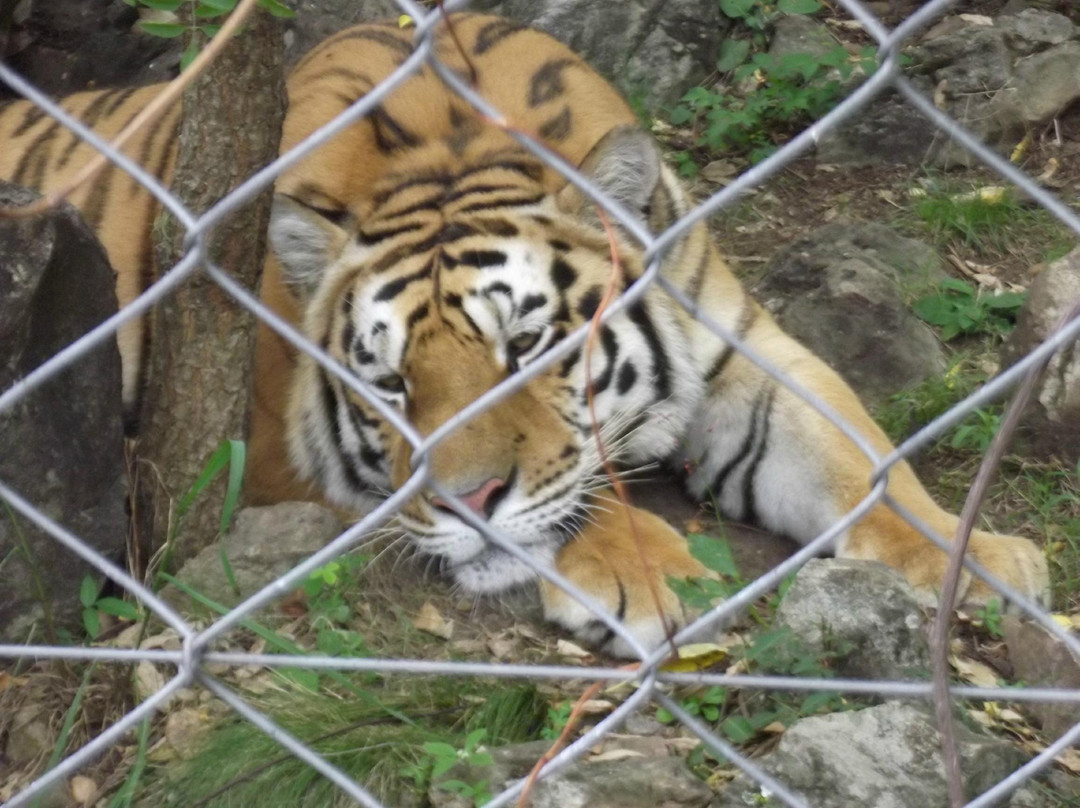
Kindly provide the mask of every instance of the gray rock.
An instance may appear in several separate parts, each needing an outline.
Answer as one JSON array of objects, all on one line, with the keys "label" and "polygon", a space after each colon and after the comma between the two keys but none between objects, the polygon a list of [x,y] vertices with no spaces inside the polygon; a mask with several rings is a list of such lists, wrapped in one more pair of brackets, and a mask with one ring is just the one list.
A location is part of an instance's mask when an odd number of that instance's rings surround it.
[{"label": "gray rock", "polygon": [[[949,804],[938,733],[928,712],[912,703],[890,702],[863,710],[806,718],[793,725],[782,735],[776,751],[758,760],[762,767],[817,808],[851,808],[856,805],[877,808],[945,808]],[[967,794],[974,797],[998,782],[1021,765],[1022,754],[1007,742],[974,733],[958,723],[956,730]],[[776,806],[783,804],[775,798],[762,795],[761,787],[741,774],[726,787],[717,804],[718,808],[743,808],[747,805]]]},{"label": "gray rock", "polygon": [[1014,15],[1006,15],[998,18],[994,24],[1005,34],[1006,43],[1017,53],[1028,54],[1049,45],[1056,45],[1078,36],[1078,28],[1064,15],[1032,8],[1027,8]]},{"label": "gray rock", "polygon": [[[0,415],[0,479],[111,561],[123,561],[127,534],[126,500],[127,482],[124,456],[119,354],[114,340],[105,341]],[[0,392],[5,390],[117,310],[113,272],[100,245],[72,207],[66,205],[32,220],[0,219]],[[49,535],[19,517],[13,521],[0,509],[0,642],[25,642],[30,627],[51,612],[54,627],[74,626],[79,610],[79,584],[91,568]],[[26,204],[38,196],[0,181],[0,206]]]},{"label": "gray rock", "polygon": [[500,14],[546,31],[572,48],[632,99],[640,99],[650,110],[677,102],[687,90],[704,80],[713,68],[727,21],[713,0],[628,0],[618,3],[598,3],[587,0],[564,0],[545,2],[533,0],[481,0],[471,5],[474,10]]},{"label": "gray rock", "polygon": [[[288,502],[271,506],[246,508],[240,511],[234,525],[223,539],[226,553],[240,591],[236,592],[229,583],[216,545],[207,547],[184,565],[176,576],[181,582],[211,599],[228,606],[234,605],[288,571],[342,533],[342,524],[333,512],[318,504],[309,502]],[[189,597],[171,585],[162,590],[162,598],[178,608],[184,608],[190,604]]]},{"label": "gray rock", "polygon": [[[1073,463],[1080,459],[1080,343],[1074,342],[1057,352],[1051,359],[1039,383],[1036,396],[1024,416],[1023,426],[1037,453],[1058,455]],[[1010,366],[1030,352],[1049,336],[1054,326],[1067,309],[1080,297],[1080,247],[1045,267],[1030,286],[1028,297],[1018,317],[1016,327],[1002,348],[1001,360],[1003,368]]]},{"label": "gray rock", "polygon": [[[1080,659],[1073,655],[1066,645],[1039,624],[1021,620],[1014,616],[1005,616],[1002,626],[1009,654],[1016,676],[1030,686],[1041,686],[1065,689],[1080,689]],[[1030,702],[1026,709],[1038,718],[1048,739],[1056,738],[1080,721],[1080,704]]]},{"label": "gray rock", "polygon": [[[836,129],[824,136],[818,144],[816,154],[820,162],[854,166],[885,165],[918,165],[933,161],[943,142],[943,137],[938,129],[894,91],[886,91],[874,99]],[[924,93],[932,90],[923,77],[914,77],[913,81]]]},{"label": "gray rock", "polygon": [[839,45],[826,26],[805,15],[785,15],[775,22],[769,49],[770,56],[781,57],[788,54],[810,54],[819,57],[833,50]]},{"label": "gray rock", "polygon": [[883,679],[923,678],[930,665],[924,618],[916,594],[899,573],[879,562],[847,559],[813,559],[802,568],[784,598],[777,613],[777,625],[788,627],[813,650],[822,651],[840,646],[852,649],[836,665],[842,675],[860,678]]},{"label": "gray rock", "polygon": [[991,26],[971,25],[954,34],[936,37],[922,43],[910,52],[916,63],[915,72],[922,73],[933,72],[935,82],[947,80],[949,93],[969,93],[992,92],[1005,86],[1011,75],[1012,55],[1005,43],[1005,32]]},{"label": "gray rock", "polygon": [[902,300],[905,286],[922,286],[941,277],[940,261],[930,248],[914,240],[903,238],[882,225],[830,224],[793,244],[774,256],[763,279],[755,286],[754,295],[775,315],[783,328],[823,358],[846,379],[865,401],[881,401],[900,390],[943,372],[947,364],[942,347],[931,329],[912,314]]},{"label": "gray rock", "polygon": [[1055,46],[1045,51],[1021,59],[1016,63],[1013,93],[1006,96],[1023,122],[1033,126],[1049,120],[1058,115],[1080,97],[1080,42],[1070,41]]},{"label": "gray rock", "polygon": [[291,67],[304,55],[317,44],[337,32],[358,23],[397,18],[402,14],[401,8],[392,0],[367,0],[360,2],[353,0],[299,0],[294,4],[290,4],[296,11],[296,15],[288,21],[285,37],[286,48],[285,52],[287,65]]},{"label": "gray rock", "polygon": [[[690,772],[680,757],[634,757],[621,760],[594,763],[577,762],[556,774],[538,781],[531,792],[530,808],[672,808],[704,808],[710,805],[714,795],[710,788]],[[492,749],[493,765],[484,767],[473,767],[463,764],[451,769],[442,779],[456,779],[475,784],[485,779],[491,792],[496,794],[518,779],[525,777],[550,746],[549,741],[540,741]],[[472,803],[442,789],[435,783],[429,791],[432,808],[471,808]]]}]

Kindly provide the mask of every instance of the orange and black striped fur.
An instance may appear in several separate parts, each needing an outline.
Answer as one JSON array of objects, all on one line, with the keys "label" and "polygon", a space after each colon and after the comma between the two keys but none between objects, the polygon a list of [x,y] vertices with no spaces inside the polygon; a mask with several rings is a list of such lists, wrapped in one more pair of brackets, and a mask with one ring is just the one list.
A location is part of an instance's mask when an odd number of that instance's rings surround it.
[{"label": "orange and black striped fur", "polygon": [[[591,206],[550,169],[476,114],[426,69],[392,94],[377,111],[298,164],[279,180],[263,296],[269,305],[292,320],[426,435],[509,374],[536,361],[594,314],[611,273],[610,245]],[[808,406],[709,331],[659,289],[601,328],[590,367],[601,438],[622,468],[663,460],[687,472],[690,492],[714,499],[726,513],[807,542],[866,496],[871,465],[853,444]],[[643,568],[634,547],[629,513],[608,496],[586,402],[583,352],[575,351],[440,442],[429,455],[433,477],[506,536],[589,591],[646,643],[655,644],[683,615],[664,578],[702,572],[679,535],[659,518],[637,510],[632,519],[650,560]],[[518,129],[539,133],[657,233],[690,209],[686,194],[617,92],[578,57],[549,37],[499,18],[456,16],[457,33],[477,71],[478,89]],[[410,448],[366,401],[264,330],[259,336],[250,498],[263,502],[310,495],[307,480],[338,506],[366,509],[409,476]],[[665,255],[663,273],[702,309],[835,408],[883,454],[891,445],[838,374],[784,333],[739,286],[701,223]],[[360,26],[333,36],[310,53],[291,74],[283,148],[290,148],[370,90],[410,54],[412,32],[388,24]],[[442,559],[444,569],[468,591],[495,591],[533,579],[531,569],[491,545],[432,494],[410,500],[398,520],[420,550]],[[114,171],[77,200],[101,234],[120,274],[121,299],[129,300],[148,277],[147,237],[154,207],[131,181]],[[25,106],[14,103],[0,113],[0,174],[46,187],[62,179],[89,151]],[[931,597],[940,584],[946,558],[891,510],[879,505],[835,542],[838,555],[883,560]],[[1028,540],[976,532],[970,548],[978,561],[1029,597],[1044,597],[1048,580],[1043,554]],[[547,617],[618,653],[629,650],[586,611],[553,587],[541,587]],[[145,101],[147,90],[77,95],[66,104],[112,133]],[[945,536],[953,534],[957,519],[934,503],[905,463],[890,474],[890,494]],[[129,150],[155,171],[168,173],[175,116],[157,125]],[[620,235],[620,260],[629,280],[643,272],[638,248]],[[461,72],[467,67],[449,38],[441,34],[437,52]],[[983,583],[964,578],[965,598],[983,601],[992,593]],[[650,592],[660,592],[662,616]]]}]

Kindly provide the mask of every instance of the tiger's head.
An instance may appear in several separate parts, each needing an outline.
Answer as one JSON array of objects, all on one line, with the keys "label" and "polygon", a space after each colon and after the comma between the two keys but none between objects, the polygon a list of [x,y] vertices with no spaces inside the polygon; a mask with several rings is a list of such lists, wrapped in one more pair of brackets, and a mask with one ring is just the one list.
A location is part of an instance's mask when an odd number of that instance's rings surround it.
[{"label": "tiger's head", "polygon": [[[540,360],[567,335],[593,317],[612,278],[611,244],[593,207],[572,185],[555,191],[542,163],[508,139],[502,146],[468,156],[441,154],[435,143],[424,160],[412,153],[407,173],[388,172],[362,199],[343,204],[307,188],[275,200],[270,239],[279,262],[303,303],[305,333],[426,436],[514,372]],[[661,457],[673,450],[700,391],[672,300],[657,291],[601,327],[587,367],[583,350],[571,351],[518,389],[446,435],[428,454],[431,476],[509,538],[546,564],[587,515],[589,493],[606,483],[586,391],[591,376],[596,422],[606,453],[625,467]],[[298,469],[343,507],[367,507],[410,477],[412,446],[363,399],[305,355],[299,356],[287,415],[291,456]],[[495,592],[534,577],[532,571],[467,525],[434,492],[411,498],[398,517],[421,551],[438,557],[460,585],[470,591]],[[650,224],[674,217],[685,202],[650,138],[634,127],[619,127],[603,138],[582,164],[582,170],[615,199]],[[640,252],[628,238],[617,238],[626,284],[642,272]]]}]

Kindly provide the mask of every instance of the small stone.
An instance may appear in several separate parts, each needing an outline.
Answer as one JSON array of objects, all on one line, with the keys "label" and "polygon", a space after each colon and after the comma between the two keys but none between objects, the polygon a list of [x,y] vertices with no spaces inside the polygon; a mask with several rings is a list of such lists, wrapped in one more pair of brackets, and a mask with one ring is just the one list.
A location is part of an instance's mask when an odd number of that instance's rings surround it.
[{"label": "small stone", "polygon": [[38,758],[45,758],[51,750],[55,740],[50,732],[48,719],[41,708],[31,703],[19,708],[10,724],[5,749],[5,757],[15,765],[20,765]]},{"label": "small stone", "polygon": [[[206,548],[184,564],[176,576],[181,582],[210,599],[228,606],[233,606],[287,572],[337,537],[344,527],[333,512],[319,504],[308,502],[287,502],[271,506],[245,508],[240,511],[234,524],[224,538],[224,550],[229,559],[239,592],[234,589],[221,563],[221,548],[216,544]],[[171,585],[162,590],[161,595],[171,606],[190,612],[193,606],[189,597]]]},{"label": "small stone", "polygon": [[[938,733],[929,711],[910,702],[890,702],[867,709],[806,718],[794,723],[780,738],[776,750],[756,762],[815,808],[851,808],[856,805],[877,808],[910,808],[914,806],[946,806],[948,799]],[[976,733],[957,723],[956,730],[966,794],[980,794],[1010,774],[1022,763],[1023,756],[1011,743]],[[743,808],[747,805],[778,806],[783,804],[774,797],[763,797],[761,786],[741,774],[726,787],[716,804],[717,808]]]},{"label": "small stone", "polygon": [[166,719],[164,734],[167,742],[181,760],[192,760],[200,749],[207,732],[212,725],[210,714],[206,708],[187,708],[171,712]]},{"label": "small stone", "polygon": [[79,804],[87,804],[96,796],[98,789],[97,783],[91,778],[81,775],[76,775],[71,780],[69,785],[72,798]]},{"label": "small stone", "polygon": [[[1001,621],[1009,654],[1017,678],[1029,685],[1065,689],[1080,689],[1080,662],[1063,642],[1039,624],[1009,615]],[[1050,739],[1058,737],[1080,721],[1080,704],[1063,702],[1057,703],[1028,702],[1025,709],[1040,720],[1044,734]]]},{"label": "small stone", "polygon": [[1020,53],[1030,53],[1048,45],[1055,45],[1077,37],[1078,28],[1064,15],[1033,8],[1028,8],[1014,15],[1005,15],[1000,17],[996,24],[1005,34],[1006,41],[1011,48]]},{"label": "small stone", "polygon": [[[1080,460],[1080,344],[1074,342],[1053,355],[1038,384],[1034,401],[1029,405],[1022,422],[1024,433],[1032,442],[1035,454],[1059,456],[1071,465]],[[1016,326],[1001,350],[1001,365],[1006,368],[1017,362],[1046,339],[1072,302],[1080,298],[1080,247],[1044,268],[1030,285],[1027,298],[1018,316]]]},{"label": "small stone", "polygon": [[836,665],[842,675],[860,678],[881,679],[914,678],[929,668],[929,654],[922,611],[915,593],[899,573],[879,562],[848,559],[813,559],[801,569],[780,605],[776,619],[777,625],[788,627],[802,642],[819,652],[846,646],[851,648]]}]

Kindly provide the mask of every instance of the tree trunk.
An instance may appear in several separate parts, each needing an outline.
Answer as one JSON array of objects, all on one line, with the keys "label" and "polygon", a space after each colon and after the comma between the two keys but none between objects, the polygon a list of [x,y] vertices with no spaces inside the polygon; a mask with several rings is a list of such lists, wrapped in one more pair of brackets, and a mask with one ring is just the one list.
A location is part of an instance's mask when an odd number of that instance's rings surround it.
[{"label": "tree trunk", "polygon": [[[201,272],[156,308],[154,313],[147,379],[140,420],[138,522],[141,542],[157,550],[167,538],[177,501],[189,491],[217,446],[227,438],[246,438],[249,414],[255,319]],[[277,155],[285,104],[281,25],[267,14],[256,11],[242,31],[184,95],[182,121],[172,190],[190,210],[204,211]],[[246,287],[256,291],[261,275],[271,198],[268,191],[216,227],[208,240],[209,256]],[[200,494],[185,515],[170,553],[174,563],[191,556],[216,539],[225,488],[221,479]],[[166,271],[181,259],[185,231],[168,215],[157,239],[158,266]]]}]

